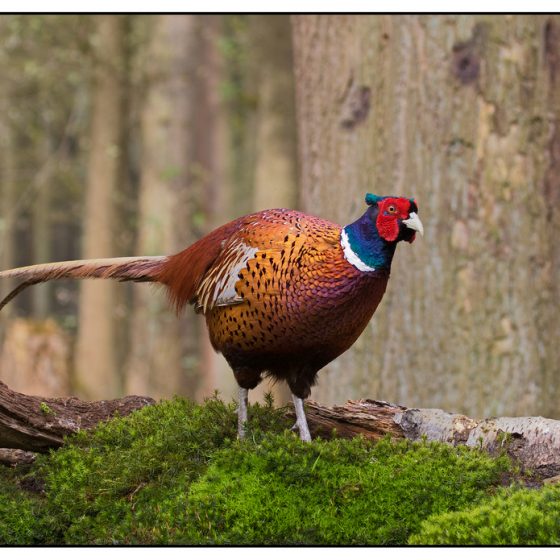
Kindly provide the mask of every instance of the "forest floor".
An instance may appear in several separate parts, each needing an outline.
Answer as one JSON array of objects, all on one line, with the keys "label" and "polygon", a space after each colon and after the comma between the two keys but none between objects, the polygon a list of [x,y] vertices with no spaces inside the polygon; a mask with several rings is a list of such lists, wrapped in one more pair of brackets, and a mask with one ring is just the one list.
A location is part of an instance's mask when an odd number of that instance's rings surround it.
[{"label": "forest floor", "polygon": [[84,431],[68,439],[64,447],[39,457],[33,465],[0,468],[0,544],[279,544],[397,545],[405,544],[560,544],[560,487],[537,484],[530,473],[524,472],[505,455],[493,457],[478,449],[436,443],[381,440],[374,443],[361,438],[320,440],[304,444],[292,433],[282,412],[270,404],[251,406],[247,440],[237,442],[235,405],[211,398],[201,406],[177,397],[110,421],[89,432]]}]

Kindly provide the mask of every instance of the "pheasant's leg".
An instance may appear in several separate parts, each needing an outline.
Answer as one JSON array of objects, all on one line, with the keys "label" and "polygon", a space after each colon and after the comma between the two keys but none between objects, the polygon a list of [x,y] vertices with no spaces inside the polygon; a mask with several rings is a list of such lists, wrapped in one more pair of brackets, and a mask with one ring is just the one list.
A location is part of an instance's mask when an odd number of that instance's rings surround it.
[{"label": "pheasant's leg", "polygon": [[235,378],[239,387],[238,423],[238,438],[242,440],[245,436],[245,424],[248,418],[248,394],[249,390],[253,389],[261,382],[261,370],[248,367],[247,366],[233,363],[233,365],[228,358],[228,361],[232,367]]},{"label": "pheasant's leg", "polygon": [[311,441],[311,435],[308,426],[306,418],[302,399],[292,394],[296,415],[296,424],[299,429],[301,441]]},{"label": "pheasant's leg", "polygon": [[245,425],[248,419],[248,395],[249,391],[239,386],[239,394],[238,417],[238,439],[244,439],[245,435]]}]

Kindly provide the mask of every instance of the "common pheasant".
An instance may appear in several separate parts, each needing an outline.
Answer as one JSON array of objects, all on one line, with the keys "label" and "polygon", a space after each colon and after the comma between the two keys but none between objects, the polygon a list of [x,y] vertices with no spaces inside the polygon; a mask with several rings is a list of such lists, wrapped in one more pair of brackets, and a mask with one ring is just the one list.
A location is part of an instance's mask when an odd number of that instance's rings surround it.
[{"label": "common pheasant", "polygon": [[62,278],[112,278],[120,281],[157,282],[166,286],[172,302],[179,311],[187,304],[193,304],[197,312],[204,314],[213,348],[224,355],[230,365],[239,386],[238,435],[244,437],[247,417],[248,391],[255,388],[266,375],[287,382],[291,390],[301,439],[311,440],[303,404],[316,380],[318,371],[349,348],[363,331],[384,295],[396,246],[399,241],[413,241],[417,232],[424,233],[416,202],[407,198],[366,194],[368,208],[360,218],[346,227],[296,211],[282,209],[266,210],[237,219],[215,230],[178,254],[168,256],[115,258],[51,263],[20,268],[0,273],[0,278],[15,278],[23,282],[0,303],[0,309],[25,287],[48,280]]}]

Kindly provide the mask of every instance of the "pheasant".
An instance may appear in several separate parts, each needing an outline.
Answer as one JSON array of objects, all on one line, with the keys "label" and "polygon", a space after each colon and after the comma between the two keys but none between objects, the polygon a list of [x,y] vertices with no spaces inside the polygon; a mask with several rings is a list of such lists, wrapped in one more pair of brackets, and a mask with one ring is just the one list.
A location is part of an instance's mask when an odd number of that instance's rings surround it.
[{"label": "pheasant", "polygon": [[239,218],[215,230],[176,255],[80,260],[31,266],[0,272],[0,278],[14,278],[23,282],[0,303],[0,309],[27,286],[53,279],[66,278],[112,278],[120,281],[155,282],[165,286],[172,302],[179,311],[188,304],[204,315],[213,347],[227,359],[239,386],[238,435],[244,437],[247,418],[248,392],[259,384],[264,376],[286,381],[292,393],[300,437],[306,442],[311,439],[303,404],[316,380],[318,371],[348,349],[363,331],[379,304],[387,287],[393,255],[398,241],[414,242],[416,232],[424,233],[416,202],[408,198],[367,194],[365,199],[368,207],[359,219],[344,227],[323,219],[288,209],[266,210]]}]

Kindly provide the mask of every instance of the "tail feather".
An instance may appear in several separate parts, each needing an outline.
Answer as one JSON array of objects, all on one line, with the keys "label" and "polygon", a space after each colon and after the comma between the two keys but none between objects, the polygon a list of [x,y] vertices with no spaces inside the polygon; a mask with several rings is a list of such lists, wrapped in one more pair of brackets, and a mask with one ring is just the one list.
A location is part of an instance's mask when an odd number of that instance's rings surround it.
[{"label": "tail feather", "polygon": [[96,259],[68,261],[28,266],[0,272],[0,279],[9,278],[20,280],[21,284],[6,296],[0,303],[0,309],[26,288],[32,285],[50,280],[66,278],[91,278],[114,279],[120,281],[149,282],[157,282],[159,274],[163,265],[168,259],[164,256],[131,257]]}]

